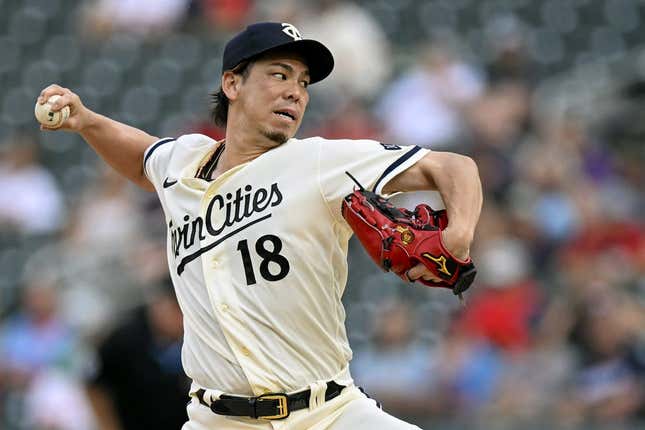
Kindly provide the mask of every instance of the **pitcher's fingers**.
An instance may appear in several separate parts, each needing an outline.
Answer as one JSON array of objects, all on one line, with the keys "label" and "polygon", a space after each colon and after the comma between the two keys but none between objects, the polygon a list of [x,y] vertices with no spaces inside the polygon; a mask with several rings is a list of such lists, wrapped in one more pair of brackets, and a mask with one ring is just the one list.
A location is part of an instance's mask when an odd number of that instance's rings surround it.
[{"label": "pitcher's fingers", "polygon": [[72,96],[69,94],[63,94],[55,102],[51,104],[52,108],[51,110],[55,112],[59,111],[60,110],[66,106],[71,104],[72,102]]},{"label": "pitcher's fingers", "polygon": [[422,279],[430,281],[440,282],[442,278],[440,278],[433,273],[423,264],[419,263],[408,271],[406,274],[411,281],[415,281],[422,278]]},{"label": "pitcher's fingers", "polygon": [[52,131],[57,130],[61,127],[51,127],[41,124],[40,129],[43,131]]},{"label": "pitcher's fingers", "polygon": [[422,276],[422,279],[429,281],[440,282],[442,281],[442,279],[431,272],[428,272]]},{"label": "pitcher's fingers", "polygon": [[411,282],[415,281],[422,276],[423,270],[425,268],[422,264],[417,264],[417,265],[413,267],[406,272],[406,275]]},{"label": "pitcher's fingers", "polygon": [[43,104],[53,95],[61,95],[65,94],[66,88],[56,84],[51,84],[42,90],[38,98],[38,103]]},{"label": "pitcher's fingers", "polygon": [[71,109],[71,106],[74,100],[74,96],[73,93],[69,92],[65,92],[54,102],[51,105],[51,110],[55,112],[60,110],[64,107],[69,105]]}]

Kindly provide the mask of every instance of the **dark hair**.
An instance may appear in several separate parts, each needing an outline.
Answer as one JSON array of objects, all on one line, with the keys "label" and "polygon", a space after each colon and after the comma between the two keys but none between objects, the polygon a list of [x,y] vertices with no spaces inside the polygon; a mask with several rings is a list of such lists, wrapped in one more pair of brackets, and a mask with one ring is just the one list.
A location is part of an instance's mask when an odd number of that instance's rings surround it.
[{"label": "dark hair", "polygon": [[[214,123],[219,127],[226,128],[227,120],[228,116],[229,100],[223,91],[221,85],[218,90],[211,94],[211,101],[212,105],[211,110],[211,117]],[[236,66],[231,71],[236,74],[242,75],[243,81],[247,79],[250,71],[250,67],[253,62],[254,61],[250,60],[241,63]]]}]

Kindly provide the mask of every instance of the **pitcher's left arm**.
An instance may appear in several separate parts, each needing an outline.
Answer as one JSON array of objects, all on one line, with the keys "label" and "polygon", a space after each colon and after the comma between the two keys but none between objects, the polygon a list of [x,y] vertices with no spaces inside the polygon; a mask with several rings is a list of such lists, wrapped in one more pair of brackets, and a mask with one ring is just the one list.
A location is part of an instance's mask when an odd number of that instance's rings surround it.
[{"label": "pitcher's left arm", "polygon": [[[476,163],[469,157],[454,153],[432,151],[412,166],[392,179],[383,189],[384,194],[399,192],[427,190],[435,190],[439,192],[446,207],[449,221],[449,225],[442,233],[442,238],[445,246],[458,258],[467,259],[470,253],[470,248],[481,211],[483,200],[482,187]],[[411,280],[421,278],[433,280],[433,275],[422,265],[418,265],[409,271],[408,275]]]}]

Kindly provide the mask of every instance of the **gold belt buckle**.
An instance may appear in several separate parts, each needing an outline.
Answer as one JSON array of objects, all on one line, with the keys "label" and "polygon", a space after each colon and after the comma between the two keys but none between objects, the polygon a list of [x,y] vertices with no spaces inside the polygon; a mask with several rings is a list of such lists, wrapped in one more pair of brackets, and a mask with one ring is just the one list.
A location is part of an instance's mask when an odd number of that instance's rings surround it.
[{"label": "gold belt buckle", "polygon": [[267,393],[257,397],[256,401],[259,402],[266,400],[278,400],[278,407],[279,414],[275,415],[263,416],[257,416],[261,419],[272,420],[277,420],[287,418],[290,414],[288,406],[288,398],[286,394],[282,393]]}]

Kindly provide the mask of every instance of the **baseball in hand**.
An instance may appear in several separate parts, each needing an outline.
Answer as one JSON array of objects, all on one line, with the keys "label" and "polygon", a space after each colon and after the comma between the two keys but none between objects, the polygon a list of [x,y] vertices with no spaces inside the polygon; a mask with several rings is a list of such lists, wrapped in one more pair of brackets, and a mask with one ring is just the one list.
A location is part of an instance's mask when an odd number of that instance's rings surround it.
[{"label": "baseball in hand", "polygon": [[59,128],[70,115],[70,107],[66,106],[56,112],[52,111],[51,108],[52,104],[61,96],[58,95],[52,95],[44,104],[36,103],[35,108],[35,117],[40,123],[50,128]]}]

